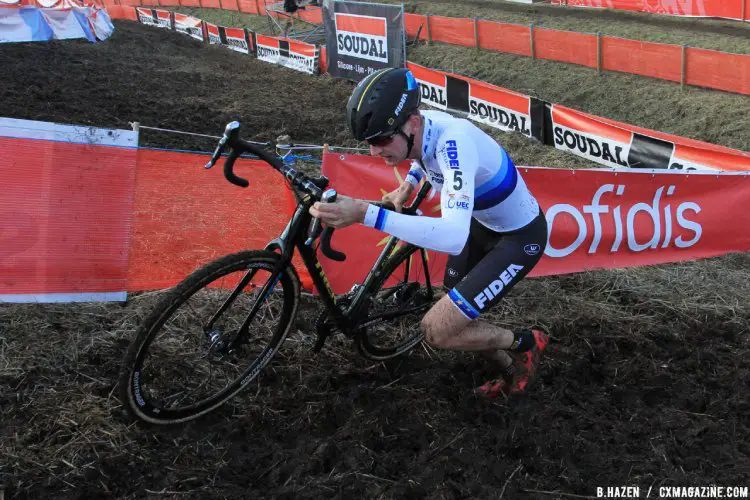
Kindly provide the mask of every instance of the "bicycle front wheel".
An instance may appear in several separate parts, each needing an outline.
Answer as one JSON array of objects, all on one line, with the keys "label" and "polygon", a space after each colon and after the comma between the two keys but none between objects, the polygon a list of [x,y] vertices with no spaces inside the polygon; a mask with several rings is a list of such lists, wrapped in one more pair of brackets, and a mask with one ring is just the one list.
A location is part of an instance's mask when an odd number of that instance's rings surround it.
[{"label": "bicycle front wheel", "polygon": [[[172,424],[195,419],[219,407],[255,380],[276,353],[288,334],[297,311],[300,289],[299,280],[292,266],[288,266],[274,275],[273,271],[281,256],[265,251],[246,251],[223,257],[196,271],[164,296],[156,305],[137,333],[125,356],[119,382],[121,399],[127,410],[139,420],[156,424]],[[247,333],[235,349],[228,349],[254,309]]]},{"label": "bicycle front wheel", "polygon": [[365,327],[355,335],[356,346],[360,353],[367,358],[376,361],[388,360],[403,355],[419,344],[425,338],[420,326],[422,318],[435,301],[435,295],[431,286],[426,286],[429,264],[425,267],[426,255],[425,251],[408,244],[395,253],[384,262],[380,273],[372,285],[365,318],[361,323]]}]

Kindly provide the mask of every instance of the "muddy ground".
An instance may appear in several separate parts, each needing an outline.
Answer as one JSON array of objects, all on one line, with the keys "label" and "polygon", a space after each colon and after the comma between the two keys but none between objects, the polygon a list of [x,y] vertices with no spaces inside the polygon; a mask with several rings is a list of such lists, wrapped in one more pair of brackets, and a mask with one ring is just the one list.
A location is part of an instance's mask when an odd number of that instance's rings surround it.
[{"label": "muddy ground", "polygon": [[[308,297],[290,339],[272,364],[266,380],[270,398],[260,400],[247,393],[202,420],[178,428],[156,429],[131,422],[116,399],[115,381],[128,340],[153,301],[153,293],[135,294],[127,304],[0,305],[0,488],[6,498],[418,498],[441,499],[475,498],[536,499],[595,497],[597,486],[640,486],[642,497],[650,487],[750,484],[750,348],[748,344],[750,255],[739,254],[699,262],[526,280],[490,318],[504,327],[540,326],[554,336],[534,389],[521,399],[488,402],[477,399],[470,390],[492,374],[492,367],[474,356],[418,349],[400,362],[375,365],[357,356],[343,339],[333,339],[319,356],[313,356],[310,325],[317,303]],[[185,36],[118,21],[115,36],[106,43],[63,42],[0,46],[0,99],[3,116],[127,128],[127,121],[217,135],[229,119],[242,119],[256,138],[271,139],[286,132],[299,141],[347,143],[340,111],[352,85],[325,77],[313,78],[200,44]],[[212,141],[144,132],[144,145],[210,150]],[[706,108],[706,127],[728,125]],[[531,150],[524,153],[531,164],[539,160]]]}]

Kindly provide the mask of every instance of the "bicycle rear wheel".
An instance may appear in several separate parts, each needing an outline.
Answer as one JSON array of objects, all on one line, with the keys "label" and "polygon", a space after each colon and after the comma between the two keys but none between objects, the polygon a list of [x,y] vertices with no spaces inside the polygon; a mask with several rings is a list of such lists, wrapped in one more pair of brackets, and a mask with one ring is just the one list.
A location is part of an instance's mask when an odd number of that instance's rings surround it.
[{"label": "bicycle rear wheel", "polygon": [[379,276],[371,286],[371,296],[365,312],[366,318],[360,323],[364,325],[363,331],[356,332],[355,343],[360,353],[367,358],[376,361],[388,360],[403,355],[419,344],[425,338],[420,326],[422,318],[435,301],[434,290],[423,283],[427,275],[422,255],[423,250],[408,244],[388,258],[383,264]]},{"label": "bicycle rear wheel", "polygon": [[[274,276],[273,270],[281,256],[265,251],[246,251],[223,257],[196,271],[161,298],[136,334],[124,358],[119,383],[121,400],[128,411],[142,421],[157,424],[172,424],[192,420],[216,409],[254,381],[273,357],[287,336],[297,310],[300,290],[299,280],[292,266],[287,266]],[[255,305],[259,307],[251,322],[244,342],[235,350],[227,349]],[[272,287],[261,297],[261,292],[267,282]]]}]

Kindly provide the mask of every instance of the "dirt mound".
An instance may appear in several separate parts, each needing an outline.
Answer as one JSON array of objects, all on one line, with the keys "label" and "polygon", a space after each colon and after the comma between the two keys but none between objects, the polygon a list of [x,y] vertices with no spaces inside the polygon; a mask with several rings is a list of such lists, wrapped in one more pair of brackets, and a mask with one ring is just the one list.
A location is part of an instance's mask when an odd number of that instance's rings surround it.
[{"label": "dirt mound", "polygon": [[[313,78],[299,72],[282,68],[215,46],[211,46],[175,32],[164,31],[131,22],[116,22],[116,31],[107,42],[94,45],[84,41],[59,41],[47,43],[5,44],[0,48],[0,64],[4,70],[0,76],[0,99],[3,103],[2,116],[106,127],[130,128],[129,122],[138,121],[145,125],[220,136],[227,122],[237,119],[243,123],[243,131],[255,138],[273,139],[282,134],[289,134],[295,141],[321,141],[340,144],[346,140],[343,125],[343,105],[353,88],[350,83],[325,76]],[[213,149],[216,140],[147,132],[140,145],[190,149]],[[308,111],[310,102],[315,102],[315,114]]]},{"label": "dirt mound", "polygon": [[[114,386],[125,347],[153,298],[148,292],[133,297],[128,304],[0,305],[0,454],[0,483],[6,498],[400,498],[554,498],[566,495],[596,496],[596,486],[639,486],[643,497],[650,486],[746,485],[750,479],[750,395],[750,361],[747,331],[750,320],[750,256],[743,254],[693,263],[527,280],[488,319],[509,328],[538,324],[554,336],[535,386],[525,398],[492,402],[478,401],[470,390],[492,375],[492,367],[475,357],[420,348],[399,362],[372,364],[357,356],[343,339],[333,339],[317,358],[309,352],[314,340],[309,329],[317,303],[308,297],[292,334],[264,376],[262,394],[244,393],[213,415],[182,427],[161,430],[133,424],[123,413]],[[228,120],[239,117],[259,139],[286,133],[299,140],[345,143],[341,108],[352,86],[325,77],[312,78],[195,42],[185,36],[119,22],[114,36],[105,44],[65,42],[0,46],[0,92],[6,116],[120,127],[136,119],[148,125],[217,134]],[[148,134],[145,144],[207,150],[213,141]]]}]

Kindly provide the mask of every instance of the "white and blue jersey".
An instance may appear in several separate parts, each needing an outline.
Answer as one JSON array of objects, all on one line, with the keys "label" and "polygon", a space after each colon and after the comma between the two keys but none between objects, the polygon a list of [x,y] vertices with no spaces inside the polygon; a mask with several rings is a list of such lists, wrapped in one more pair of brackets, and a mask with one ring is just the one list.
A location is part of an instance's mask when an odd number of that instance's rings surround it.
[{"label": "white and blue jersey", "polygon": [[504,149],[491,137],[467,120],[455,118],[443,111],[421,111],[424,121],[421,161],[414,161],[406,180],[415,186],[426,175],[435,189],[441,192],[441,217],[412,217],[370,205],[363,223],[421,247],[455,255],[459,255],[467,242],[472,217],[490,230],[501,233],[514,231],[530,224],[540,213],[538,202],[528,189],[521,175]]}]

